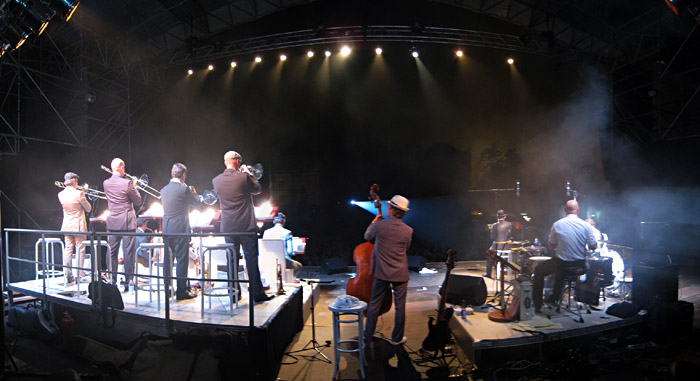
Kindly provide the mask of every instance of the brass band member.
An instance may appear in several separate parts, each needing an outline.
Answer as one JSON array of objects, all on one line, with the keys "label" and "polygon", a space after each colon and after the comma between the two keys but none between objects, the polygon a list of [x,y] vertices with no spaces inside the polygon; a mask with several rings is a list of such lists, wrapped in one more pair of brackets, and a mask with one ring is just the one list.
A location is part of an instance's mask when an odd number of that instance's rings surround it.
[{"label": "brass band member", "polygon": [[[180,163],[175,163],[171,170],[171,181],[160,192],[163,209],[163,233],[190,233],[189,214],[190,205],[199,204],[199,200],[195,195],[195,188],[186,186],[187,167]],[[169,237],[165,235],[165,242],[172,252],[177,262],[176,274],[177,278],[176,300],[183,300],[195,298],[197,294],[188,287],[186,278],[189,264],[189,249],[190,237]],[[172,265],[165,266],[166,276],[170,276]]]},{"label": "brass band member", "polygon": [[[257,232],[257,228],[253,200],[252,196],[261,193],[261,186],[256,178],[239,170],[242,163],[241,155],[234,151],[228,151],[224,156],[224,162],[226,169],[212,180],[213,186],[219,197],[221,210],[221,233],[244,232]],[[236,260],[240,254],[240,247],[243,247],[249,281],[250,294],[255,302],[262,302],[270,300],[273,296],[266,295],[261,281],[258,263],[258,245],[257,236],[235,236],[226,238],[226,242],[235,243],[234,256],[231,260]]]},{"label": "brass band member", "polygon": [[[63,220],[61,228],[62,231],[78,232],[83,232],[87,231],[87,226],[85,218],[85,211],[91,212],[91,205],[87,200],[83,191],[79,188],[78,183],[79,176],[72,172],[67,172],[64,177],[65,189],[58,193],[58,197],[63,209]],[[77,253],[78,263],[78,267],[82,268],[84,264],[85,254],[86,247],[80,245],[86,236],[79,236],[65,235],[65,248],[63,262],[64,266],[72,266],[72,256],[75,248],[80,246],[79,253]],[[72,270],[68,267],[64,267],[64,273],[66,277],[66,285],[74,283],[75,279]],[[79,277],[83,277],[85,272],[79,270]]]},{"label": "brass band member", "polygon": [[[136,182],[125,178],[125,163],[121,158],[116,158],[111,161],[112,176],[103,182],[103,187],[108,203],[109,215],[106,220],[106,228],[108,232],[136,232],[136,215],[133,206],[140,204],[142,199],[136,187]],[[110,257],[112,275],[111,279],[113,284],[117,283],[119,244],[123,243],[125,282],[124,288],[126,293],[134,272],[135,236],[118,236],[108,235],[108,242],[111,248]]]}]

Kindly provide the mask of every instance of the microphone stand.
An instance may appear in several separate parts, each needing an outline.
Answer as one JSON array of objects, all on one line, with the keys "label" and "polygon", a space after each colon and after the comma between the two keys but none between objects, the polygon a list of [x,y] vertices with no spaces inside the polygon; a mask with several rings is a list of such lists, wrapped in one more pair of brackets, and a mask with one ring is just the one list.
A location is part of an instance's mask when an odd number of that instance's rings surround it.
[{"label": "microphone stand", "polygon": [[311,292],[310,307],[312,322],[312,338],[302,349],[286,353],[289,355],[294,353],[298,353],[303,352],[309,350],[313,350],[317,353],[307,357],[310,359],[317,359],[315,356],[319,355],[323,357],[323,359],[318,359],[318,360],[326,362],[330,364],[333,362],[329,359],[323,354],[319,348],[328,347],[330,346],[330,341],[327,341],[325,345],[321,346],[316,339],[315,330],[315,316],[314,312],[315,308],[313,284],[327,284],[334,283],[334,280],[328,280],[324,281],[317,279],[305,279],[301,278],[300,280],[305,282],[312,288]]}]

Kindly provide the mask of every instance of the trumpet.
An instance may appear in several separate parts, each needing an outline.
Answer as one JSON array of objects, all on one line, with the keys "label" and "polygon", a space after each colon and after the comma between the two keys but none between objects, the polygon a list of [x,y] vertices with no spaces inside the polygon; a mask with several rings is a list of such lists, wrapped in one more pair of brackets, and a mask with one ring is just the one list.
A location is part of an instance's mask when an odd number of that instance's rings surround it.
[{"label": "trumpet", "polygon": [[258,163],[252,166],[243,164],[239,169],[242,172],[246,173],[254,178],[259,181],[263,174],[263,168],[262,164]]},{"label": "trumpet", "polygon": [[[85,193],[86,197],[91,201],[98,199],[107,200],[106,196],[104,192],[93,188],[89,188],[89,185],[86,183],[79,187],[80,190]],[[55,181],[55,185],[60,188],[66,188],[65,182]]]},{"label": "trumpet", "polygon": [[197,196],[200,202],[210,206],[213,205],[218,202],[218,195],[215,190],[204,190],[202,194]]},{"label": "trumpet", "polygon": [[[155,198],[159,199],[161,198],[160,193],[158,190],[148,185],[149,179],[147,174],[143,174],[138,178],[128,174],[129,173],[124,173],[124,176],[135,183],[137,189],[142,191],[147,194]],[[108,173],[113,174],[112,170],[102,164],[101,168]]]}]

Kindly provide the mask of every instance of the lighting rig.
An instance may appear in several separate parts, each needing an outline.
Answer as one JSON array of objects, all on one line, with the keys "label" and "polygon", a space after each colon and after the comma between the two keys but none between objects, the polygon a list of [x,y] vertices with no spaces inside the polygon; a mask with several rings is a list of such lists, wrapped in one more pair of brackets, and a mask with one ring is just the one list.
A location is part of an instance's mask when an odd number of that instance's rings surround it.
[{"label": "lighting rig", "polygon": [[16,50],[21,46],[30,38],[41,35],[48,25],[49,21],[57,17],[65,21],[69,20],[79,5],[80,0],[0,0],[0,58],[7,52]]}]

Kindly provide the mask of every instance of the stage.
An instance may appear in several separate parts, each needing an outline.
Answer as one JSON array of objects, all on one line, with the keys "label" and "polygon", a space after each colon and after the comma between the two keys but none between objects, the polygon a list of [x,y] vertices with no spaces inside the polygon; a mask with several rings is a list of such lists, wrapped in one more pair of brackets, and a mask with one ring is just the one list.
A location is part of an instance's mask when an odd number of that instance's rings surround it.
[{"label": "stage", "polygon": [[[209,297],[205,296],[205,308],[203,318],[201,312],[201,294],[193,299],[181,301],[171,300],[166,320],[165,292],[160,290],[160,308],[158,308],[157,293],[142,290],[121,293],[124,309],[105,312],[94,308],[87,292],[88,283],[78,283],[65,287],[62,276],[52,278],[10,283],[7,288],[14,296],[25,295],[44,302],[56,321],[60,321],[65,311],[73,318],[74,334],[108,345],[115,349],[128,348],[145,336],[161,339],[177,337],[183,342],[198,341],[225,332],[228,342],[222,345],[229,352],[246,353],[225,361],[236,364],[236,374],[265,379],[274,379],[278,370],[284,348],[303,327],[304,311],[309,312],[312,292],[318,296],[318,286],[304,283],[290,283],[284,285],[285,294],[277,296],[269,301],[253,305],[253,326],[250,325],[250,304],[245,290],[237,308],[231,313],[228,296],[211,296],[211,309],[209,305]],[[211,367],[205,371],[200,366],[197,374],[208,376],[214,374],[226,379],[226,366],[219,364],[211,374]],[[166,376],[170,373],[158,373],[159,376]],[[138,292],[138,305],[135,300]],[[139,283],[145,282],[143,277]]]}]

